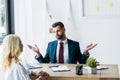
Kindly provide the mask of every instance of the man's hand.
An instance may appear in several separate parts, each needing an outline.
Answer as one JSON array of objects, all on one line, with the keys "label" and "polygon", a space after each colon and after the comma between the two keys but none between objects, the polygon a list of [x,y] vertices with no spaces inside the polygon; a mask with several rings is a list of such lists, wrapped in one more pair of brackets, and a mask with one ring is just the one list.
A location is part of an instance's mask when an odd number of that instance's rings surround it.
[{"label": "man's hand", "polygon": [[34,52],[37,53],[38,57],[39,56],[41,55],[39,51],[39,47],[38,49],[37,45],[33,46],[32,45],[28,45],[29,49],[30,49]]},{"label": "man's hand", "polygon": [[91,44],[87,45],[87,46],[84,52],[87,53],[88,53],[88,51],[94,48],[97,44],[92,45],[94,44]]}]

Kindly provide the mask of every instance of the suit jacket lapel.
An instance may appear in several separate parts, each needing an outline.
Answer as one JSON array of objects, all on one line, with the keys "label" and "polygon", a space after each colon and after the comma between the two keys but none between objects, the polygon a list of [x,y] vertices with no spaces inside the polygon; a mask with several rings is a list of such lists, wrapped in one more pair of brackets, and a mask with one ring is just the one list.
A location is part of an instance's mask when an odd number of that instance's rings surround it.
[{"label": "suit jacket lapel", "polygon": [[72,58],[73,54],[72,56],[73,51],[72,47],[73,48],[72,42],[68,39],[68,57],[69,61],[67,62],[71,63],[72,62]]},{"label": "suit jacket lapel", "polygon": [[54,42],[54,46],[51,47],[55,48],[53,50],[53,59],[55,64],[56,62],[56,53],[58,41],[57,40]]}]

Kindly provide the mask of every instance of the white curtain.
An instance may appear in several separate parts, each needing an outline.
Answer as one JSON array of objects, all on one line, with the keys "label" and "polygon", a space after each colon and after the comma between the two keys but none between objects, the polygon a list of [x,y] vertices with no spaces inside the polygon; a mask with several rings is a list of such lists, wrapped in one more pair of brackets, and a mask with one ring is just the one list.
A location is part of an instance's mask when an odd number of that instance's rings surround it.
[{"label": "white curtain", "polygon": [[23,60],[22,61],[26,63],[31,62],[31,63],[36,61],[34,58],[35,54],[30,51],[27,46],[29,44],[33,44],[34,40],[34,34],[33,36],[34,30],[33,28],[35,27],[31,24],[33,24],[32,21],[33,23],[32,16],[32,0],[16,0],[14,1],[14,5],[15,11],[14,9],[15,13],[15,34],[19,36],[20,36],[20,37],[22,41],[24,46],[24,50],[21,56],[19,57]]},{"label": "white curtain", "polygon": [[[40,1],[34,0],[15,0],[15,34],[19,35],[22,40],[22,41],[24,45],[24,50],[22,56],[21,54],[21,59],[27,63],[30,63],[37,62],[34,58],[34,57],[36,54],[28,49],[27,45],[30,44],[32,45],[37,44],[40,49],[40,51],[42,54],[44,56],[46,49],[48,41],[49,41],[53,38],[52,34],[49,34],[49,29],[51,26],[51,20],[52,20],[49,14],[48,5],[47,0],[38,0]],[[39,6],[36,6],[37,5]],[[39,15],[41,16],[38,16]]]},{"label": "white curtain", "polygon": [[65,25],[66,29],[66,33],[68,38],[75,39],[75,41],[77,36],[75,35],[78,35],[77,32],[77,27],[75,23],[75,19],[73,13],[73,8],[71,0],[67,0],[67,1],[64,12],[65,21],[64,25],[65,23],[66,27]]}]

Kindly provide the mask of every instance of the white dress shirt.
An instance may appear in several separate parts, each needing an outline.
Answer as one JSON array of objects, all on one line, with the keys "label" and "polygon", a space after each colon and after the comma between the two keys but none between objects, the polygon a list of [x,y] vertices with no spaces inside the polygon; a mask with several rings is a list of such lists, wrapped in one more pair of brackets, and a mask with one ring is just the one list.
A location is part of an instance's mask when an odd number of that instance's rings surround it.
[{"label": "white dress shirt", "polygon": [[0,80],[30,80],[29,73],[23,66],[23,65],[19,63],[17,65],[12,59],[11,67],[7,70],[5,72],[0,70]]},{"label": "white dress shirt", "polygon": [[[63,44],[63,46],[64,50],[63,48],[64,52],[63,50],[64,58],[64,63],[68,63],[68,42],[66,38],[63,42],[62,40]],[[56,59],[58,64],[59,62],[59,51],[60,43],[59,45],[60,41],[58,41],[57,50]]]}]

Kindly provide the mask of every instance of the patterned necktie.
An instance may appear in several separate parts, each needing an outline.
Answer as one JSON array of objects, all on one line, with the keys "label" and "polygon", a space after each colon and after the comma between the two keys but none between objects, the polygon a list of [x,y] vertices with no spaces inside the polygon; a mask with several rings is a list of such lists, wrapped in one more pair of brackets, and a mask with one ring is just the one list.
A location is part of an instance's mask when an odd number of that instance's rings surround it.
[{"label": "patterned necktie", "polygon": [[58,43],[60,44],[59,51],[59,63],[64,63],[63,50],[63,42]]}]

